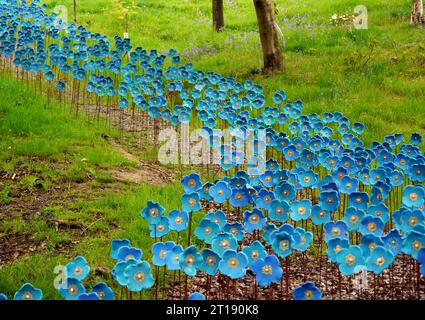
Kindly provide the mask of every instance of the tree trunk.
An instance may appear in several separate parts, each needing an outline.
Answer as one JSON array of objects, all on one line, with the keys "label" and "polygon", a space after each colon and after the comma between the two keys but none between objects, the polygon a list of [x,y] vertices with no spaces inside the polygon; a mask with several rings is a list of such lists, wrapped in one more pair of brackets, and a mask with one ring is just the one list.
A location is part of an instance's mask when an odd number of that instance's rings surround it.
[{"label": "tree trunk", "polygon": [[253,0],[256,12],[259,28],[260,38],[263,52],[264,66],[264,73],[272,73],[276,71],[283,71],[284,67],[282,51],[277,28],[276,25],[272,0]]},{"label": "tree trunk", "polygon": [[223,4],[223,0],[212,0],[212,6],[213,22],[213,26],[215,31],[220,32],[224,26],[224,21]]},{"label": "tree trunk", "polygon": [[413,0],[412,7],[411,24],[424,24],[425,22],[423,12],[423,1],[421,0]]},{"label": "tree trunk", "polygon": [[77,5],[76,0],[74,0],[73,3],[74,18],[74,22],[77,23]]}]

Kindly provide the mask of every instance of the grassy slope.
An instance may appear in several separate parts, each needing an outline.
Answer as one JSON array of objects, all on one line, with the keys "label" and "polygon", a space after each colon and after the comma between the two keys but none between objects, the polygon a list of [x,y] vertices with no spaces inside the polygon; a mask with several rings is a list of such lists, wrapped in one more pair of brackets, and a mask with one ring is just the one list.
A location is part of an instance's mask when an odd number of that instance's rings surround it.
[{"label": "grassy slope", "polygon": [[[397,130],[407,135],[415,131],[425,132],[425,62],[423,30],[409,26],[410,0],[367,0],[360,2],[369,9],[369,30],[350,30],[328,26],[328,22],[333,13],[350,14],[359,1],[347,0],[306,0],[301,2],[294,0],[274,0],[279,10],[278,21],[285,38],[286,48],[285,52],[286,70],[284,74],[267,78],[260,75],[249,75],[261,66],[261,51],[252,1],[244,0],[225,1],[225,31],[219,34],[212,32],[210,0],[171,0],[167,1],[147,0],[134,0],[135,6],[130,15],[129,33],[134,45],[165,50],[173,47],[182,52],[189,50],[191,60],[197,68],[216,71],[225,75],[236,76],[240,79],[252,78],[263,84],[268,94],[283,88],[291,99],[303,99],[307,112],[342,111],[354,121],[361,121],[367,124],[365,142],[381,139]],[[112,36],[125,30],[123,20],[117,19],[120,12],[112,0],[81,1],[78,8],[79,22],[93,30]],[[58,4],[68,6],[72,18],[72,1],[45,0],[52,8]],[[365,68],[359,68],[367,59],[370,43],[376,40],[378,44]]]},{"label": "grassy slope", "polygon": [[[147,226],[137,214],[149,199],[160,199],[163,206],[169,210],[178,206],[180,200],[178,183],[162,186],[122,184],[114,181],[105,173],[105,169],[133,165],[101,138],[102,132],[113,136],[118,134],[101,125],[89,124],[84,117],[76,117],[67,110],[62,109],[56,104],[47,105],[46,101],[8,78],[0,76],[0,88],[2,95],[0,102],[0,171],[12,173],[17,169],[23,169],[31,173],[16,181],[8,179],[0,182],[0,236],[22,233],[31,235],[38,244],[42,243],[47,250],[30,255],[25,255],[17,261],[0,268],[0,292],[4,292],[10,297],[26,280],[45,290],[45,298],[59,298],[53,286],[54,275],[53,270],[57,264],[66,264],[71,259],[80,254],[84,255],[93,269],[97,267],[113,268],[113,262],[109,257],[110,239],[125,237],[131,239],[134,244],[143,249],[146,259],[151,254]],[[39,214],[31,215],[29,220],[21,218],[29,212],[4,212],[3,208],[21,195],[28,193],[35,195],[61,193],[54,188],[77,182],[76,187],[84,185],[83,194],[75,194],[75,198],[46,205]],[[76,233],[72,230],[58,230],[50,222],[56,220],[81,225],[83,233]],[[102,279],[114,284],[109,277],[95,276],[93,272],[87,283],[87,287]],[[78,243],[70,248],[66,247],[67,242],[78,238]],[[64,244],[66,249],[58,251]]]},{"label": "grassy slope", "polygon": [[[264,84],[268,93],[279,88],[286,88],[289,98],[303,98],[306,110],[316,112],[342,110],[354,120],[365,121],[368,125],[366,140],[379,139],[395,130],[407,133],[425,129],[425,99],[422,93],[425,88],[425,59],[423,55],[423,30],[413,29],[408,25],[409,1],[388,0],[362,1],[369,9],[370,29],[351,32],[344,29],[329,28],[326,24],[333,12],[349,13],[357,2],[344,0],[336,1],[276,1],[280,10],[279,21],[285,35],[286,47],[285,57],[287,69],[284,74],[268,78],[249,75],[262,64],[254,11],[250,0],[235,0],[236,7],[226,7],[226,30],[219,34],[212,33],[209,19],[210,0],[171,0],[167,1],[143,0],[137,12],[131,17],[130,34],[135,44],[150,48],[168,49],[173,46],[182,52],[186,49],[203,48],[199,54],[195,54],[191,59],[198,68],[216,71],[226,75],[236,75],[240,80],[251,77]],[[149,256],[150,243],[146,242],[146,226],[136,214],[148,199],[161,199],[161,203],[169,210],[179,205],[178,183],[163,187],[142,185],[136,186],[117,184],[105,176],[104,169],[119,166],[131,166],[100,137],[108,129],[90,124],[83,118],[76,118],[55,105],[45,107],[45,101],[5,78],[0,78],[2,97],[0,104],[0,165],[5,172],[12,172],[16,168],[27,168],[32,174],[16,183],[7,182],[0,192],[0,199],[5,205],[18,191],[33,190],[38,181],[46,191],[53,190],[56,184],[82,181],[88,185],[89,199],[73,201],[45,207],[39,217],[23,222],[19,215],[11,219],[0,221],[0,235],[18,232],[30,232],[47,245],[47,251],[23,257],[18,261],[0,268],[0,290],[11,296],[24,281],[32,282],[44,290],[47,298],[56,298],[57,294],[53,287],[53,266],[66,263],[75,255],[84,254],[92,267],[113,267],[108,255],[110,238],[127,237],[144,250],[145,258]],[[114,35],[116,31],[123,30],[123,24],[117,18],[110,0],[80,1],[80,21],[92,30]],[[51,217],[81,223],[89,232],[76,246],[57,255],[56,247],[74,236],[68,231],[59,232],[45,221]],[[356,53],[365,54],[374,38],[379,42],[372,59],[360,73],[350,66],[363,63],[363,58],[356,59]],[[282,18],[286,17],[293,23],[305,14],[305,22],[327,26],[311,29],[300,26],[285,29]],[[87,287],[103,278],[92,274]],[[70,6],[72,1],[49,1],[50,4],[64,4]],[[111,186],[104,192],[100,187]],[[113,136],[117,133],[107,132]]]}]

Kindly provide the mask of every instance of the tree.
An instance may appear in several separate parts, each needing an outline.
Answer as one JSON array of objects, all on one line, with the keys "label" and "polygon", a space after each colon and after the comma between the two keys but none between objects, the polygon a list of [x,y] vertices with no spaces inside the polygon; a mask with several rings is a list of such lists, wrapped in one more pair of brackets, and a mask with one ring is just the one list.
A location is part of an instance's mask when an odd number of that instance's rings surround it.
[{"label": "tree", "polygon": [[425,22],[423,12],[423,1],[421,0],[413,0],[412,7],[411,24],[425,24]]},{"label": "tree", "polygon": [[77,23],[77,1],[75,0],[73,2],[74,18],[74,22]]},{"label": "tree", "polygon": [[224,21],[223,4],[223,0],[212,0],[212,8],[213,22],[213,26],[215,31],[220,32],[224,26]]},{"label": "tree", "polygon": [[264,73],[272,73],[278,71],[283,71],[284,67],[283,57],[281,45],[279,40],[279,36],[274,14],[274,8],[271,0],[253,0],[256,12],[259,28],[260,38],[263,52],[264,68]]}]

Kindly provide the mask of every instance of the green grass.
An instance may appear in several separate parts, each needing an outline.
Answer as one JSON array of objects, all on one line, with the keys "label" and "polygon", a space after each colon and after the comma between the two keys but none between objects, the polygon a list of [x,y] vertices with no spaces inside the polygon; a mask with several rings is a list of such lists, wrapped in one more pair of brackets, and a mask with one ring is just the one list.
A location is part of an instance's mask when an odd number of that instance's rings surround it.
[{"label": "green grass", "polygon": [[[27,254],[16,261],[0,267],[0,291],[12,297],[14,292],[25,282],[32,282],[44,290],[46,299],[60,298],[53,286],[55,275],[53,270],[56,265],[65,264],[78,255],[84,255],[93,269],[97,267],[112,268],[114,263],[109,257],[109,242],[115,238],[130,238],[133,244],[143,249],[146,259],[150,254],[150,243],[147,226],[138,213],[151,198],[161,200],[161,204],[169,210],[176,208],[180,202],[180,184],[174,183],[166,186],[134,185],[116,182],[107,173],[106,169],[133,165],[101,137],[103,133],[113,137],[118,137],[118,133],[101,124],[88,123],[85,116],[76,117],[74,113],[54,103],[48,105],[43,97],[37,96],[13,80],[0,76],[1,98],[0,105],[0,170],[11,175],[17,170],[29,171],[16,181],[8,179],[0,183],[0,237],[13,234],[32,234],[34,242],[45,247],[34,254]],[[48,202],[39,214],[30,214],[29,219],[24,217],[28,212],[5,212],[2,208],[22,193],[31,194],[31,200],[36,199],[37,191],[59,195],[62,191],[54,189],[57,185],[65,186],[71,182],[87,186],[82,191],[74,190],[68,191],[76,197],[50,207]],[[54,220],[81,226],[78,230],[66,229],[56,229]],[[96,278],[93,274],[86,285],[94,284]],[[113,281],[108,278],[101,278],[114,287]],[[87,179],[89,174],[95,179]]]},{"label": "green grass", "polygon": [[[328,22],[333,13],[350,14],[360,2],[351,0],[298,1],[294,0],[274,0],[278,10],[277,19],[284,35],[286,47],[284,54],[286,69],[283,74],[267,77],[254,73],[263,65],[255,12],[252,1],[242,0],[225,1],[225,30],[220,33],[213,33],[211,19],[211,0],[172,0],[159,2],[155,0],[133,0],[134,5],[129,14],[129,34],[134,46],[141,46],[147,49],[156,48],[162,50],[173,48],[191,53],[185,60],[193,62],[196,68],[208,71],[215,71],[225,75],[236,76],[240,81],[250,78],[264,85],[265,91],[269,98],[276,89],[285,89],[290,100],[303,99],[306,112],[341,111],[353,121],[364,122],[367,126],[363,141],[368,143],[398,131],[408,136],[414,131],[425,133],[425,62],[423,30],[409,25],[411,0],[365,0],[360,3],[368,8],[368,30],[357,30],[330,26]],[[92,30],[112,36],[124,33],[125,23],[117,16],[124,16],[114,0],[82,1],[78,4],[78,21]],[[72,1],[47,0],[51,9],[56,5],[66,5],[72,21]],[[374,41],[378,42],[369,60],[365,65],[370,45]]]},{"label": "green grass", "polygon": [[[366,0],[361,2],[369,9],[369,30],[350,30],[328,26],[328,19],[335,13],[350,13],[359,2],[347,0],[301,1],[289,0],[275,0],[279,11],[277,18],[285,39],[285,73],[267,77],[257,73],[262,64],[261,50],[252,0],[233,0],[234,6],[225,5],[225,30],[219,34],[213,32],[210,19],[211,0],[138,0],[136,9],[130,15],[129,32],[134,45],[165,50],[176,48],[200,69],[233,76],[242,81],[249,78],[263,84],[268,97],[277,89],[285,89],[292,101],[299,98],[304,101],[305,112],[343,111],[353,121],[366,122],[365,142],[382,139],[385,135],[399,131],[406,135],[416,131],[425,133],[425,63],[423,30],[409,26],[410,0]],[[118,183],[109,176],[105,169],[133,165],[101,138],[105,133],[115,139],[120,134],[102,124],[88,123],[84,116],[77,117],[68,109],[52,104],[16,83],[6,76],[0,76],[0,170],[10,174],[19,168],[27,173],[17,182],[7,181],[0,185],[0,207],[7,205],[20,192],[52,191],[60,183],[86,183],[88,188],[82,192],[75,191],[76,199],[45,206],[40,213],[29,220],[23,218],[24,212],[11,218],[0,220],[0,235],[19,233],[32,233],[36,241],[45,244],[46,249],[35,254],[29,254],[0,268],[0,290],[10,297],[25,281],[43,289],[46,298],[59,298],[53,286],[55,266],[65,264],[78,255],[84,255],[93,270],[85,284],[87,288],[101,279],[118,290],[110,276],[99,275],[98,267],[110,271],[114,263],[109,257],[110,241],[115,238],[129,238],[135,246],[142,248],[145,259],[149,259],[151,242],[146,224],[137,214],[149,199],[159,201],[168,211],[180,206],[181,187],[178,182],[163,186],[141,185],[137,186]],[[78,1],[78,20],[91,30],[113,36],[124,31],[124,22],[116,17],[122,14],[112,0]],[[81,230],[58,230],[51,224],[55,220],[81,225]],[[72,18],[72,0],[48,1],[52,9],[54,5],[67,5]],[[366,63],[371,43],[377,43],[370,60]],[[288,19],[291,27],[284,23],[284,18]],[[79,242],[66,246],[76,238]]]}]

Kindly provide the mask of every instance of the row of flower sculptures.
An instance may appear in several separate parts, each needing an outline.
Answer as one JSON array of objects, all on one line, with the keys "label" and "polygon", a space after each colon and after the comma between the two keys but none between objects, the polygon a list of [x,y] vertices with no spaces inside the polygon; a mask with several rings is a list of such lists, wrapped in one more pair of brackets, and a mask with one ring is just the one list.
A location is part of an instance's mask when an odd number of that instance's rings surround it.
[{"label": "row of flower sculptures", "polygon": [[[72,91],[80,95],[80,88],[100,99],[106,95],[108,103],[116,103],[122,109],[135,106],[153,118],[160,118],[174,126],[196,119],[202,126],[201,136],[213,147],[222,150],[221,169],[229,174],[233,168],[236,174],[203,184],[198,174],[190,174],[181,180],[184,190],[181,208],[167,214],[160,204],[150,201],[140,214],[148,223],[154,242],[152,248],[154,271],[148,261],[142,260],[142,251],[125,239],[112,241],[111,257],[117,261],[112,273],[114,280],[131,293],[151,289],[157,299],[160,267],[173,273],[175,282],[177,272],[185,275],[184,297],[188,297],[188,278],[204,276],[210,281],[213,277],[233,281],[251,276],[255,287],[271,287],[285,280],[288,284],[291,257],[300,252],[305,259],[307,253],[315,253],[318,260],[324,254],[330,263],[338,265],[341,276],[350,276],[364,270],[376,275],[388,270],[399,255],[411,256],[420,269],[417,273],[425,274],[425,249],[424,200],[425,160],[418,147],[422,140],[421,134],[413,133],[408,144],[403,144],[403,136],[399,134],[386,136],[384,142],[375,142],[367,149],[360,138],[365,128],[361,123],[351,124],[349,119],[339,112],[303,115],[301,101],[288,102],[284,91],[276,91],[271,100],[273,107],[267,106],[262,86],[247,81],[242,84],[232,78],[194,69],[192,64],[180,64],[179,54],[173,49],[166,54],[160,54],[155,50],[147,51],[139,47],[132,50],[130,39],[114,38],[115,50],[106,36],[90,32],[81,26],[63,24],[53,15],[48,15],[37,0],[29,4],[15,0],[0,0],[0,51],[2,56],[22,72],[42,75],[60,91],[66,90],[67,82],[72,81]],[[102,281],[87,292],[82,282],[91,270],[82,256],[66,266],[67,277],[58,292],[65,299],[114,299],[114,292]],[[313,282],[305,281],[293,290],[294,299],[320,299],[323,295]],[[15,295],[15,299],[42,299],[42,291],[26,283]],[[226,125],[236,132],[230,145],[221,145],[221,138],[215,129]],[[254,133],[254,157],[245,160],[242,146],[250,133]],[[203,299],[210,293],[208,286],[203,293],[195,292],[188,298]],[[194,230],[196,244],[192,238],[193,214],[201,220]],[[260,139],[258,130],[265,130],[265,140]],[[266,150],[278,159],[262,156]],[[183,244],[183,234],[188,237]]]}]

